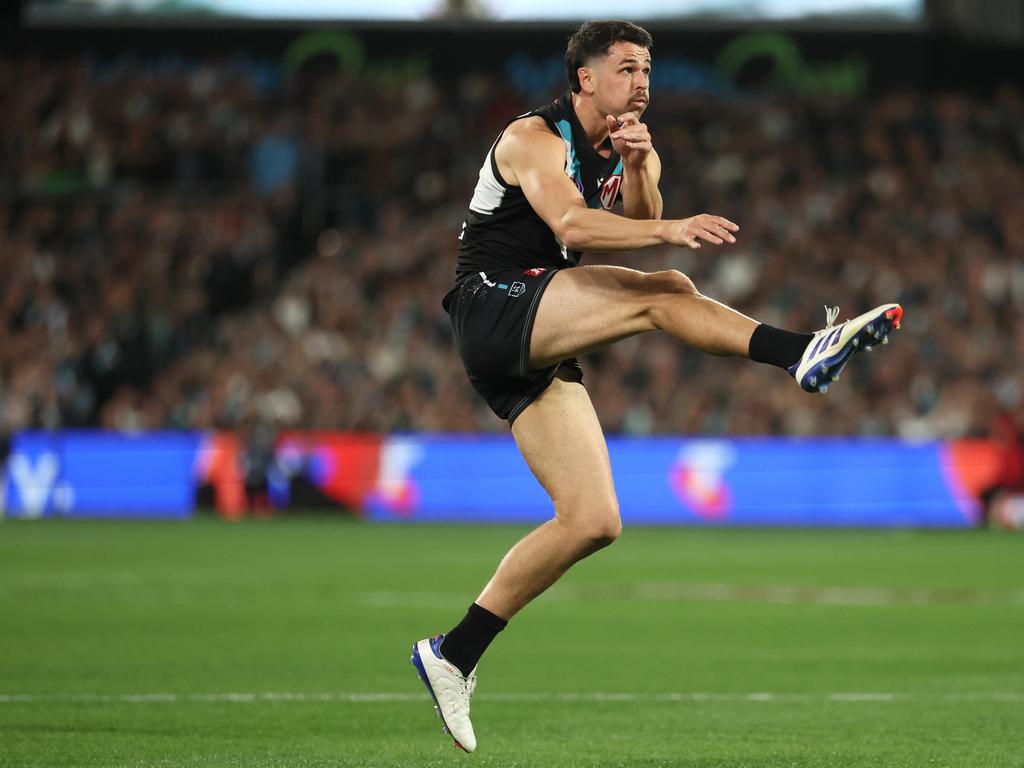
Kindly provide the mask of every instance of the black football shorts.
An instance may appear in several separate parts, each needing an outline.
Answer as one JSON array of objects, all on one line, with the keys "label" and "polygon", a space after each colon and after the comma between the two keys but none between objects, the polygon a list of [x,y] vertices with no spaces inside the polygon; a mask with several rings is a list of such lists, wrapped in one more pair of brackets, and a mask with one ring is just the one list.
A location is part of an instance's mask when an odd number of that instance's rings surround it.
[{"label": "black football shorts", "polygon": [[562,377],[581,382],[583,375],[579,361],[572,357],[548,368],[534,369],[529,366],[530,338],[541,296],[558,269],[522,269],[515,268],[465,276],[445,299],[458,350],[472,385],[484,398],[494,413],[512,424],[519,414],[547,388],[561,367]]}]

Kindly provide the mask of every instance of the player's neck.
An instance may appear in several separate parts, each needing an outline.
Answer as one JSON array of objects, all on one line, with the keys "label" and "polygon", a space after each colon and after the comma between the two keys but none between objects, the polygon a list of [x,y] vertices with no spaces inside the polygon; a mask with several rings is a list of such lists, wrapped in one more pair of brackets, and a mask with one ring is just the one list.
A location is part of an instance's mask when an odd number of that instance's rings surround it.
[{"label": "player's neck", "polygon": [[599,112],[594,105],[593,99],[582,93],[573,93],[572,102],[575,113],[590,142],[596,151],[608,140],[609,133],[605,115]]}]

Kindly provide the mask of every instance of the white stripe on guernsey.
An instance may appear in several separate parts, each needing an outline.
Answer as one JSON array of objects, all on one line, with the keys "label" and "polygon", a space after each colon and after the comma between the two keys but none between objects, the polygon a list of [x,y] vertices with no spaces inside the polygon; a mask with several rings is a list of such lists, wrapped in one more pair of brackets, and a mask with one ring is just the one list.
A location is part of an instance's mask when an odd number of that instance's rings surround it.
[{"label": "white stripe on guernsey", "polygon": [[[902,701],[935,702],[981,702],[1024,703],[1024,692],[919,693],[871,692],[798,693],[764,692],[741,693],[709,692],[631,693],[627,692],[533,693],[495,693],[481,692],[475,695],[476,700],[502,702],[715,702],[806,702],[867,703]],[[395,703],[428,701],[430,696],[425,693],[395,692],[227,692],[223,693],[175,693],[123,694],[67,693],[39,694],[0,694],[0,703],[131,703],[136,704],[193,703],[314,702],[363,703]]]},{"label": "white stripe on guernsey", "polygon": [[492,169],[492,154],[497,143],[497,139],[487,154],[481,167],[477,184],[472,198],[469,205],[470,210],[482,214],[491,214],[501,205],[507,190],[496,178]]}]

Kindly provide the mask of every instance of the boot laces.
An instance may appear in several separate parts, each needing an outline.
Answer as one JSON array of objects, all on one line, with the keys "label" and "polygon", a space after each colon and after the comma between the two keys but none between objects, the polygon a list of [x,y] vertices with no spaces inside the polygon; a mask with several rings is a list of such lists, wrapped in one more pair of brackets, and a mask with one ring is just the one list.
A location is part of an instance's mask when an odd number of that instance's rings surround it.
[{"label": "boot laces", "polygon": [[477,678],[475,672],[472,672],[468,678],[463,678],[463,679],[460,685],[460,692],[465,698],[466,713],[469,714],[470,704],[470,700],[474,693],[477,682]]},{"label": "boot laces", "polygon": [[827,322],[826,329],[830,329],[834,327],[834,324],[838,317],[839,311],[840,311],[838,306],[832,307],[831,308],[825,305],[826,317]]}]

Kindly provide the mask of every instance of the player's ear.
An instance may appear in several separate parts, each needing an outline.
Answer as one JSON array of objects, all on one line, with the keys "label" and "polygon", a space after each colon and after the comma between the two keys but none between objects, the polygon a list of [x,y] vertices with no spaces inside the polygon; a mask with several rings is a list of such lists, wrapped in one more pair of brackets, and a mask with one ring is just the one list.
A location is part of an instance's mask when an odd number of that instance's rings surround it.
[{"label": "player's ear", "polygon": [[594,92],[594,78],[593,71],[590,67],[584,66],[578,69],[577,71],[582,91],[591,94]]}]

